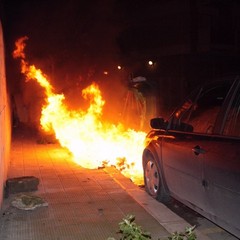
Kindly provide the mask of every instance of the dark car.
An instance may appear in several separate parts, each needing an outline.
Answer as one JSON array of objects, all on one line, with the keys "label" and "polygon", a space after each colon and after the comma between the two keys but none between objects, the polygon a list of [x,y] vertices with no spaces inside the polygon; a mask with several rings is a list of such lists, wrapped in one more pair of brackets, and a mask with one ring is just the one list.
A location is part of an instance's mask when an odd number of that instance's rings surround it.
[{"label": "dark car", "polygon": [[158,118],[151,119],[150,125],[153,129],[147,134],[145,148],[143,154],[143,163],[145,187],[146,191],[153,197],[161,201],[167,201],[169,197],[173,197],[233,234],[240,239],[240,81],[238,77],[233,80],[220,81],[202,86],[195,90],[168,119]]}]

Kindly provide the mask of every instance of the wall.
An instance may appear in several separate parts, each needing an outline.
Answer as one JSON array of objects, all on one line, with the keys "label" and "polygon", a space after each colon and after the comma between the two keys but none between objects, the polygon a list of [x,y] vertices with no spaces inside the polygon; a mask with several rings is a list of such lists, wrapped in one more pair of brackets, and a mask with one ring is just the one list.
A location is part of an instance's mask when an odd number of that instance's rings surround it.
[{"label": "wall", "polygon": [[6,80],[5,67],[4,43],[3,38],[3,36],[2,25],[0,21],[0,208],[1,208],[3,200],[4,194],[4,188],[7,176],[8,166],[8,165],[10,161],[10,153],[11,133],[11,120],[10,107],[9,103],[10,103],[7,92]]},{"label": "wall", "polygon": [[[125,69],[128,69],[129,75],[135,77],[142,76],[146,78],[148,83],[153,86],[156,94],[156,100],[157,115],[168,116],[183,99],[187,95],[201,83],[212,81],[230,76],[240,75],[240,1],[188,0],[172,0],[170,1],[151,1],[151,5],[146,1],[138,1],[142,2],[137,6],[138,10],[131,9],[134,13],[127,24],[123,26],[123,30],[118,38],[118,42],[121,48],[121,58]],[[148,60],[152,60],[154,63],[149,69]],[[150,101],[146,108],[152,108],[152,104]]]}]

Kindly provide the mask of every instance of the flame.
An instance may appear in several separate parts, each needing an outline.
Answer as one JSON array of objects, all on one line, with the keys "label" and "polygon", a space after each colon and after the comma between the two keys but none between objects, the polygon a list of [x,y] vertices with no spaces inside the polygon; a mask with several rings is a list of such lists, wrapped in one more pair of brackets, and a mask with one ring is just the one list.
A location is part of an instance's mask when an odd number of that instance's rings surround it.
[{"label": "flame", "polygon": [[55,94],[53,88],[49,82],[46,75],[44,75],[40,69],[38,69],[33,65],[29,65],[25,58],[24,50],[26,45],[25,42],[28,38],[23,36],[15,42],[16,48],[13,53],[13,58],[20,58],[21,62],[21,71],[25,76],[27,81],[32,80],[37,81],[44,90],[46,103],[42,108],[40,123],[42,128],[45,132],[54,133],[61,146],[66,148],[71,152],[74,161],[83,167],[92,169],[108,165],[113,165],[122,172],[122,174],[131,179],[135,184],[139,185],[143,184],[143,176],[141,159],[144,141],[146,133],[125,128],[122,124],[113,124],[102,121],[102,112],[105,102],[102,97],[101,92],[97,84],[93,83],[82,91],[82,97],[89,102],[89,107],[85,111],[81,109],[77,111],[71,110],[64,104],[65,95],[61,94]]}]

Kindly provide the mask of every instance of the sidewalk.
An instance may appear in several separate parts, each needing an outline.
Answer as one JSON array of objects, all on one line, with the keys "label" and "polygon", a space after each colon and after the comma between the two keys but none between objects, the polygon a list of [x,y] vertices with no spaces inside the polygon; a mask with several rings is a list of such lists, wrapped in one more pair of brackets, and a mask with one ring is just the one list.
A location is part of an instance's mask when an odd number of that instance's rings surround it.
[{"label": "sidewalk", "polygon": [[[93,170],[85,169],[71,161],[68,152],[57,144],[38,144],[35,137],[33,137],[26,131],[13,135],[11,157],[8,178],[27,176],[34,176],[40,179],[40,183],[37,191],[31,194],[39,196],[48,202],[48,207],[41,207],[31,211],[20,210],[13,207],[9,204],[15,195],[10,195],[4,202],[0,222],[0,239],[9,240],[57,240],[66,239],[95,240],[106,239],[111,236],[119,239],[121,235],[117,234],[118,224],[126,215],[131,214],[135,215],[137,224],[151,233],[152,239],[165,238],[171,234],[142,206],[148,207],[149,203],[149,197],[145,192],[123,176],[114,168],[109,168]],[[156,215],[157,211],[152,213]]]}]

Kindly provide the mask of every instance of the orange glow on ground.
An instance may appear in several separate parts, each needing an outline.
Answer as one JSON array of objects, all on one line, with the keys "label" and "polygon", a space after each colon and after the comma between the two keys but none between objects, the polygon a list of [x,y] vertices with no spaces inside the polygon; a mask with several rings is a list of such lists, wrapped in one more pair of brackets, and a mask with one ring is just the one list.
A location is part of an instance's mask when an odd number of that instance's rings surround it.
[{"label": "orange glow on ground", "polygon": [[46,103],[42,108],[40,123],[43,130],[48,133],[53,133],[61,145],[69,150],[73,156],[73,160],[83,167],[92,169],[109,165],[113,165],[122,172],[122,174],[131,179],[134,183],[139,185],[143,184],[142,162],[141,162],[144,140],[146,133],[123,127],[121,123],[117,125],[102,121],[102,111],[105,103],[98,85],[94,83],[82,90],[82,96],[84,100],[89,102],[89,107],[84,112],[81,108],[77,111],[69,109],[64,103],[65,95],[54,93],[54,89],[47,78],[40,69],[37,69],[34,65],[30,65],[26,60],[24,50],[27,37],[23,37],[16,41],[16,48],[13,53],[13,58],[20,58],[21,62],[21,71],[25,76],[27,80],[35,80],[44,90]]}]

